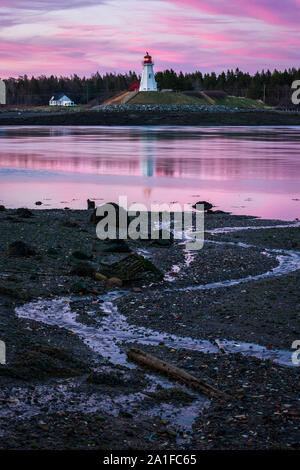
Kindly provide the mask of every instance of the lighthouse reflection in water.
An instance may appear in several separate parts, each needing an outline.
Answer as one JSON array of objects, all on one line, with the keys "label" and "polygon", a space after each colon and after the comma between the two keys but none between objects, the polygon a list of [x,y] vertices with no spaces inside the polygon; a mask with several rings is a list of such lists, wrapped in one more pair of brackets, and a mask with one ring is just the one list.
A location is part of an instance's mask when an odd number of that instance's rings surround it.
[{"label": "lighthouse reflection in water", "polygon": [[[142,148],[141,159],[141,171],[143,176],[147,177],[151,177],[154,175],[155,165],[155,133],[151,133],[147,132],[142,140],[142,145],[141,150]],[[145,184],[144,192],[146,200],[148,201],[151,193],[151,189],[147,183],[146,179]]]},{"label": "lighthouse reflection in water", "polygon": [[297,128],[205,127],[38,127],[2,127],[0,134],[0,202],[7,207],[35,207],[35,201],[43,202],[41,208],[63,208],[86,209],[86,199],[95,199],[97,205],[109,201],[118,201],[120,195],[127,196],[129,204],[136,202],[145,204],[178,202],[182,205],[203,200],[210,201],[219,209],[237,214],[259,215],[263,217],[292,219],[299,217],[300,183],[300,135]]}]

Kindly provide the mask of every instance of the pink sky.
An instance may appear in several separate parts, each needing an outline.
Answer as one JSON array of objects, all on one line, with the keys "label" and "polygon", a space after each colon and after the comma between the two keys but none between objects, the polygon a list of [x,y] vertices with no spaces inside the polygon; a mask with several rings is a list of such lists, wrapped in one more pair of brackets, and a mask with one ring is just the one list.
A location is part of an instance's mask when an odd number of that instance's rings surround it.
[{"label": "pink sky", "polygon": [[142,56],[147,49],[154,57],[156,71],[171,67],[177,71],[189,72],[195,70],[220,72],[229,68],[238,68],[251,72],[263,69],[282,69],[290,67],[300,68],[300,0],[107,0],[0,0],[0,76],[4,78],[9,76],[51,74],[66,75],[75,73],[88,76],[98,71],[102,73],[134,70],[140,73]]}]

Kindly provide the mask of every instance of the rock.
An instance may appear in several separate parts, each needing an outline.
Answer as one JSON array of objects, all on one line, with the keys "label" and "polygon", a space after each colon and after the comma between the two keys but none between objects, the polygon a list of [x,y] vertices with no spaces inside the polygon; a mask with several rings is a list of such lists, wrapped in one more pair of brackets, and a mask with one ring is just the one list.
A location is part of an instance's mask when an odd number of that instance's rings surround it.
[{"label": "rock", "polygon": [[102,274],[97,272],[96,274],[95,272],[95,280],[102,281],[106,281],[107,279],[107,277],[106,276]]},{"label": "rock", "polygon": [[89,255],[81,251],[74,251],[73,253],[72,251],[72,256],[77,259],[84,260],[90,260],[92,259],[92,255]]},{"label": "rock", "polygon": [[59,254],[59,250],[55,248],[51,247],[47,250],[48,255],[53,256],[57,256]]},{"label": "rock", "polygon": [[107,283],[109,287],[121,287],[123,285],[123,281],[122,280],[118,278],[112,277],[113,278],[109,278]]},{"label": "rock", "polygon": [[17,215],[22,218],[30,218],[34,216],[33,212],[26,208],[19,208],[17,209],[16,210],[16,215]]},{"label": "rock", "polygon": [[22,279],[13,274],[10,275],[6,277],[6,281],[10,282],[14,282],[14,283],[18,282],[22,282]]},{"label": "rock", "polygon": [[116,240],[111,240],[103,241],[103,242],[100,247],[100,251],[104,252],[115,253],[127,253],[131,252],[131,251],[127,243],[122,239],[118,239]]},{"label": "rock", "polygon": [[38,427],[44,431],[49,431],[50,428],[49,425],[48,425],[45,423],[38,423]]},{"label": "rock", "polygon": [[12,287],[10,287],[0,282],[0,294],[6,296],[14,298],[23,300],[28,301],[32,299],[32,295],[25,289],[20,288],[20,286]]},{"label": "rock", "polygon": [[79,276],[84,277],[94,277],[95,275],[96,270],[95,269],[91,264],[84,262],[80,262],[73,266],[70,272],[70,274]]},{"label": "rock", "polygon": [[44,345],[31,344],[24,350],[19,355],[16,361],[5,367],[0,368],[0,376],[5,376],[27,380],[32,380],[33,378],[42,379],[50,377],[72,377],[81,375],[85,372],[86,366],[82,363],[74,358],[70,353],[63,349]]},{"label": "rock", "polygon": [[27,257],[32,256],[36,254],[36,251],[30,246],[22,241],[16,241],[12,243],[11,243],[8,248],[7,253],[8,256],[23,257]]},{"label": "rock", "polygon": [[172,239],[154,239],[156,240],[152,240],[152,244],[157,245],[163,247],[170,247],[172,245],[173,241]]},{"label": "rock", "polygon": [[86,379],[88,383],[99,385],[120,386],[124,386],[128,385],[123,378],[113,373],[104,373],[92,372]]},{"label": "rock", "polygon": [[[104,112],[127,113],[128,117],[133,119],[139,117],[139,112],[145,112],[154,111],[158,113],[164,114],[167,112],[176,112],[176,114],[182,114],[186,112],[191,113],[207,112],[212,113],[225,112],[230,113],[238,111],[241,112],[249,112],[251,108],[233,108],[228,106],[222,105],[198,105],[190,105],[150,104],[131,104],[116,104],[98,105],[93,107],[92,109],[98,111]],[[257,109],[253,110],[251,111],[257,111]]]},{"label": "rock", "polygon": [[66,219],[65,221],[61,223],[61,226],[73,228],[78,226],[79,225],[76,219],[71,217],[71,218]]},{"label": "rock", "polygon": [[163,277],[163,275],[157,267],[150,261],[142,256],[135,253],[130,255],[115,263],[109,265],[105,264],[100,264],[100,272],[105,275],[109,278],[113,278],[115,277],[125,282],[130,282],[136,280],[149,280],[147,281],[161,280]]},{"label": "rock", "polygon": [[0,205],[0,211],[5,211],[6,209],[4,205]]},{"label": "rock", "polygon": [[91,201],[89,198],[87,201],[88,210],[93,209],[95,209],[95,201]]},{"label": "rock", "polygon": [[[99,207],[101,207],[105,212],[103,216],[97,216],[97,208],[95,208],[90,218],[90,222],[96,225],[99,222],[107,216],[109,210],[108,206],[113,206],[115,210],[116,215],[115,222],[115,226],[116,228],[120,228],[119,219],[121,215],[122,219],[125,221],[125,225],[127,228],[128,224],[128,215],[124,208],[120,207],[117,203],[109,202]],[[105,210],[107,206],[107,210],[106,212]]]},{"label": "rock", "polygon": [[41,201],[37,201],[36,200],[35,205],[40,206],[42,205],[42,202]]},{"label": "rock", "polygon": [[88,290],[85,284],[81,282],[75,282],[71,287],[71,292],[76,293],[86,293]]},{"label": "rock", "polygon": [[192,206],[192,207],[196,209],[197,209],[197,204],[202,204],[204,207],[204,211],[208,211],[212,209],[213,205],[210,203],[206,201],[199,201]]}]

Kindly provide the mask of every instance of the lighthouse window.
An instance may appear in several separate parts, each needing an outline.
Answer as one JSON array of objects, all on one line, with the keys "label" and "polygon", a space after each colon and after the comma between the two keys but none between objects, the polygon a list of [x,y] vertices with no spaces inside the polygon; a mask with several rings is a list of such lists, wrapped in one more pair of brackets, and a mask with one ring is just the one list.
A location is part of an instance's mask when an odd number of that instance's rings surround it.
[{"label": "lighthouse window", "polygon": [[151,78],[151,74],[149,74],[149,78]]}]

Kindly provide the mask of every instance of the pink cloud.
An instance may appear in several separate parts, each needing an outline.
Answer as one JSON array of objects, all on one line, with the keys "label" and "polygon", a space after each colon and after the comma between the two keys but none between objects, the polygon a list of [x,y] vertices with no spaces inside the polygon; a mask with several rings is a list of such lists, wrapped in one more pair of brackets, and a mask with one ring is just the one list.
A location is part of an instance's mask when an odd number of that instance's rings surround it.
[{"label": "pink cloud", "polygon": [[299,0],[285,0],[284,3],[280,0],[232,0],[228,1],[224,0],[212,0],[208,1],[204,0],[164,0],[181,8],[184,6],[193,8],[212,15],[226,15],[234,17],[255,18],[271,24],[284,25],[292,25],[296,26],[299,24],[300,6]]},{"label": "pink cloud", "polygon": [[65,1],[57,0],[1,0],[1,6],[4,7],[17,9],[28,10],[45,10],[43,11],[60,10],[78,8],[85,6],[99,5],[105,3],[105,0],[63,0]]},{"label": "pink cloud", "polygon": [[[261,68],[300,67],[299,33],[295,26],[300,14],[300,0],[286,0],[284,5],[277,0],[212,0],[208,2],[201,0],[149,0],[145,2],[130,0],[132,15],[127,15],[126,0],[122,0],[123,9],[120,13],[115,8],[121,0],[67,0],[63,3],[59,0],[2,0],[1,5],[7,9],[0,18],[0,28],[6,28],[2,35],[0,30],[0,55],[1,63],[0,76],[31,74],[70,74],[89,75],[96,72],[136,70],[139,74],[144,51],[149,49],[155,60],[155,70],[170,68],[186,71],[200,70],[204,72],[213,70],[217,72],[237,66],[247,71],[254,72]],[[95,24],[88,24],[94,18],[87,16],[87,24],[82,24],[79,19],[83,7],[91,6],[100,13],[95,15]],[[41,31],[30,35],[30,24],[41,22]],[[20,39],[15,39],[15,26]],[[61,9],[72,9],[68,10],[68,14]],[[171,9],[170,4],[176,7]]]}]

